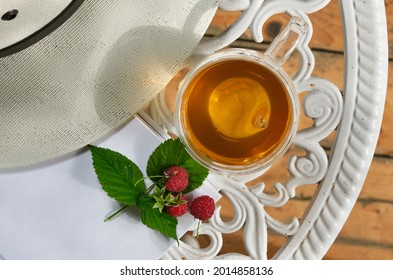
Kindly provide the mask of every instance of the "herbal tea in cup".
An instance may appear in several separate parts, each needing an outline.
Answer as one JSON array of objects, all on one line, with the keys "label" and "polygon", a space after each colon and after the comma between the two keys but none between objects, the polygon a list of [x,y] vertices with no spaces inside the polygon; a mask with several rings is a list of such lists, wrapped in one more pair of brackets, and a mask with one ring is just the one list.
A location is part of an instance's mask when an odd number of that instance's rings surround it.
[{"label": "herbal tea in cup", "polygon": [[264,54],[254,51],[243,49],[228,49],[214,54],[205,58],[192,68],[183,81],[176,100],[175,111],[175,121],[179,132],[179,136],[190,154],[199,162],[210,169],[215,171],[245,174],[265,169],[278,157],[282,155],[289,147],[297,130],[299,114],[299,104],[295,88],[292,81],[281,67],[295,47],[297,42],[305,32],[306,28],[304,21],[298,18],[293,18],[290,22],[273,42]]}]

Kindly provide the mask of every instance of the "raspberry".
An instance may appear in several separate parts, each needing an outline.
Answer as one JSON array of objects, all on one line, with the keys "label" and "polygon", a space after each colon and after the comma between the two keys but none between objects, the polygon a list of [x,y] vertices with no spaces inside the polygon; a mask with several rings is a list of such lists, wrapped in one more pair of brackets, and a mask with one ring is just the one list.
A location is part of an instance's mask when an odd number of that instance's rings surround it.
[{"label": "raspberry", "polygon": [[[188,203],[187,200],[184,204],[180,204],[175,206],[166,206],[166,212],[172,216],[174,217],[178,217],[183,215],[187,212],[188,208]],[[185,200],[184,196],[182,196],[181,199],[184,200]]]},{"label": "raspberry", "polygon": [[208,195],[204,195],[194,199],[190,204],[189,209],[190,209],[190,213],[196,218],[202,220],[206,220],[210,218],[211,218],[214,213],[215,209],[215,203],[213,199],[209,196]]},{"label": "raspberry", "polygon": [[175,192],[181,192],[185,190],[188,185],[189,181],[188,180],[188,173],[183,167],[177,166],[172,166],[164,171],[164,174],[167,179],[165,186],[168,191]]}]

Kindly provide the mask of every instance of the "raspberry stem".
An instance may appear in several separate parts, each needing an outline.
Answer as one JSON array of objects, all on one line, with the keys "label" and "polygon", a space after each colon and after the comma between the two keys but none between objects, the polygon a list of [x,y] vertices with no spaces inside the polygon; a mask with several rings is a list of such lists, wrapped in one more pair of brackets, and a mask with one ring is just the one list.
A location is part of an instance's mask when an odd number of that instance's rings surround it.
[{"label": "raspberry stem", "polygon": [[[140,195],[138,199],[142,198],[143,196],[149,193],[151,193],[149,192],[165,178],[162,178],[162,179],[155,182],[147,189],[146,189],[144,193]],[[163,177],[162,175],[161,177]]]},{"label": "raspberry stem", "polygon": [[110,220],[117,215],[126,209],[129,205],[125,205],[119,209],[115,212],[113,213],[108,217],[103,221],[106,222]]},{"label": "raspberry stem", "polygon": [[[153,176],[143,177],[137,181],[134,185],[135,186],[140,182],[146,179],[155,178],[162,178],[162,179],[166,177],[161,175],[160,175],[157,175]],[[160,179],[158,182],[161,181]]]},{"label": "raspberry stem", "polygon": [[199,229],[201,224],[201,220],[199,219],[196,232],[196,239],[198,239],[199,235]]}]

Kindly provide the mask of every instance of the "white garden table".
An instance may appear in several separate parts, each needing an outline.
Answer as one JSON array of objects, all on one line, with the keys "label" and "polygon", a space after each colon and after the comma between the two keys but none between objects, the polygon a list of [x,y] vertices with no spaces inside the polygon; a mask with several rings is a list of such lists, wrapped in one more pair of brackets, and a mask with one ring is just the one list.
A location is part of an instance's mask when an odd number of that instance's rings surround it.
[{"label": "white garden table", "polygon": [[[250,189],[244,184],[251,178],[217,175],[218,188],[224,195],[228,196],[233,206],[235,215],[231,221],[222,221],[218,210],[215,215],[209,222],[202,225],[199,233],[209,235],[210,243],[207,248],[199,248],[198,244],[189,239],[180,246],[174,246],[166,253],[165,258],[214,259],[267,259],[267,247],[270,231],[288,237],[286,241],[274,256],[273,259],[321,259],[333,243],[346,221],[357,199],[369,169],[373,156],[380,130],[387,87],[388,46],[384,0],[341,0],[340,5],[343,27],[345,62],[345,84],[342,93],[331,81],[311,76],[315,63],[313,53],[308,44],[312,34],[312,27],[298,49],[302,59],[295,80],[298,92],[308,92],[303,107],[305,114],[314,120],[310,127],[298,131],[294,145],[305,152],[305,156],[292,157],[288,162],[289,178],[284,182],[277,182],[274,186],[276,194],[265,194],[263,181]],[[256,42],[262,42],[261,29],[268,18],[276,14],[285,13],[302,17],[311,24],[308,14],[317,12],[328,4],[330,0],[222,0],[219,7],[225,10],[242,10],[241,15],[235,23],[222,33],[201,43],[195,53],[201,55],[209,54],[229,45],[243,34],[249,27]],[[282,207],[295,196],[297,190],[307,184],[317,184],[313,198],[301,220],[294,217],[290,223],[276,220],[264,210],[265,206],[274,207]],[[244,245],[249,255],[234,253],[218,255],[223,243],[223,234],[235,232],[244,229]],[[173,123],[172,114],[166,107],[163,94],[152,103],[151,112],[156,122],[168,130],[176,133]],[[328,156],[322,147],[320,142],[336,129],[333,147]]]}]

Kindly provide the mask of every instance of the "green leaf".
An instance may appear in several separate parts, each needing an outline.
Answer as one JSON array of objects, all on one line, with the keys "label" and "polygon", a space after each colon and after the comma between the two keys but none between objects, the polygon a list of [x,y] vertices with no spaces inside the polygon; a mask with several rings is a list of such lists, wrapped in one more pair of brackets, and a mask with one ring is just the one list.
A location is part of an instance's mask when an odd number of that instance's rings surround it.
[{"label": "green leaf", "polygon": [[[178,140],[168,139],[159,145],[153,152],[149,158],[147,165],[147,169],[146,171],[148,176],[163,175],[164,170],[172,166],[177,166],[183,163],[190,158],[189,154],[185,151],[183,144]],[[156,181],[155,177],[151,179]]]},{"label": "green leaf", "polygon": [[99,181],[106,193],[112,198],[125,205],[135,205],[138,199],[145,191],[144,181],[142,180],[143,174],[136,164],[120,153],[104,148],[89,145],[93,160],[93,165]]},{"label": "green leaf", "polygon": [[153,208],[155,202],[153,198],[149,197],[144,197],[140,199],[137,205],[142,211],[141,215],[141,219],[142,223],[152,229],[160,232],[165,235],[178,241],[176,230],[176,227],[178,222],[176,218],[164,212],[160,212],[158,208]]},{"label": "green leaf", "polygon": [[[147,164],[147,169],[146,171],[148,176],[162,175],[164,171],[168,168],[172,166],[181,166],[185,168],[189,174],[189,184],[187,188],[183,193],[187,193],[200,187],[205,179],[208,175],[208,169],[204,167],[198,163],[189,155],[184,146],[179,139],[174,140],[172,139],[168,139],[157,147],[150,157]],[[152,180],[156,180],[153,177]]]},{"label": "green leaf", "polygon": [[189,174],[189,184],[184,192],[185,193],[191,192],[192,191],[200,187],[201,186],[208,175],[208,169],[198,163],[193,159],[190,157],[187,161],[182,164],[181,166],[187,170]]}]

